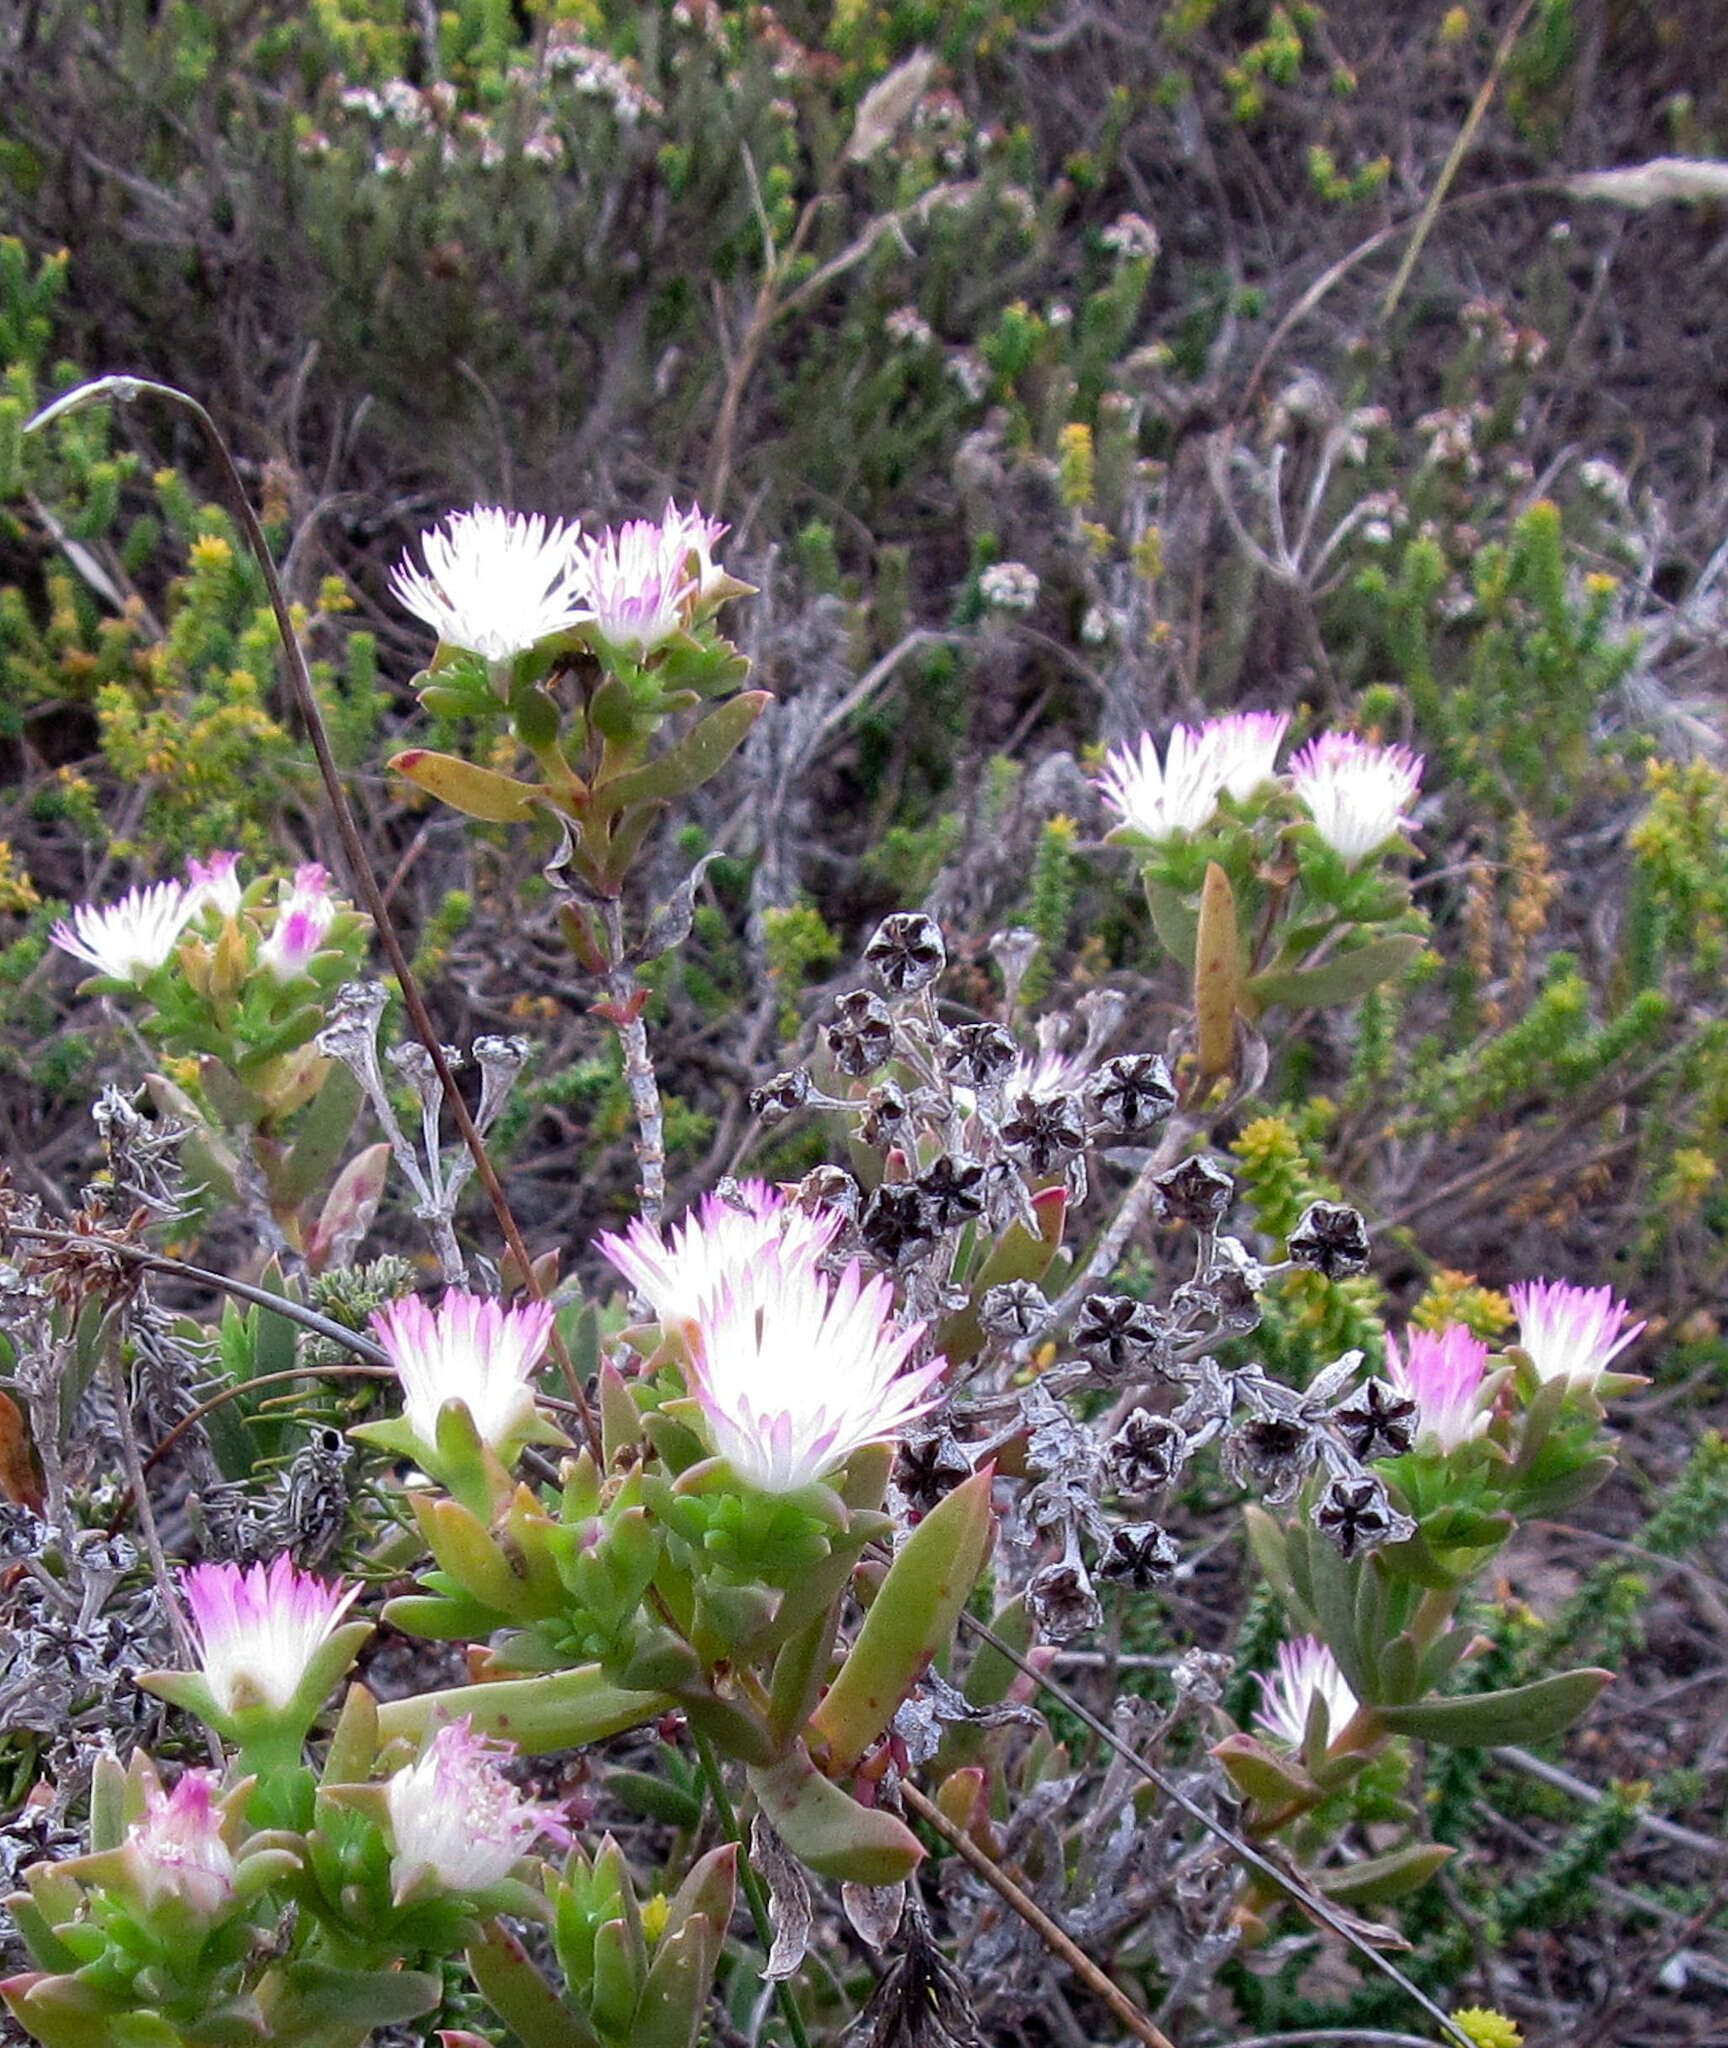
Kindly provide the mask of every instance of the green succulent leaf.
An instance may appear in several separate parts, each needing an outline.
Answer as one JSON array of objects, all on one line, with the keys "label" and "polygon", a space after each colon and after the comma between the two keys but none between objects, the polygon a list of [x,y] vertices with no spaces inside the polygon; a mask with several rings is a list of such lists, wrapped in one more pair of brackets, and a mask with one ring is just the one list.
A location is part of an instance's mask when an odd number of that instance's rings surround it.
[{"label": "green succulent leaf", "polygon": [[1453,1747],[1482,1747],[1504,1744],[1525,1745],[1550,1739],[1579,1720],[1613,1676],[1610,1672],[1596,1668],[1584,1668],[1553,1675],[1518,1688],[1396,1705],[1376,1705],[1376,1717],[1392,1732]]}]

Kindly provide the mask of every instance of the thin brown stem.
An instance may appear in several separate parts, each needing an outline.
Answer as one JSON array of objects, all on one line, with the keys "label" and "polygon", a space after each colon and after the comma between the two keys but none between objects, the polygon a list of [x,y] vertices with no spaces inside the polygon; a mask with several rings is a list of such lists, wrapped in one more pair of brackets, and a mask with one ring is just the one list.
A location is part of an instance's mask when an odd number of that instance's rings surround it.
[{"label": "thin brown stem", "polygon": [[1135,2003],[1009,1875],[915,1786],[903,1780],[899,1792],[910,1809],[960,1855],[980,1878],[1020,1917],[1146,2048],[1174,2048],[1174,2044]]},{"label": "thin brown stem", "polygon": [[[123,402],[146,395],[164,398],[190,412],[209,441],[264,581],[284,652],[294,699],[310,739],[353,885],[371,921],[400,990],[414,1033],[425,1049],[525,1288],[537,1300],[545,1294],[484,1141],[459,1091],[437,1031],[385,904],[331,747],[305,657],[265,535],[227,445],[211,414],[196,400],[175,386],[124,376],[104,378],[78,388],[35,415],[26,432],[81,406],[110,398]],[[590,1447],[599,1456],[601,1447],[598,1429],[563,1337],[554,1326],[550,1347],[561,1369]]]}]

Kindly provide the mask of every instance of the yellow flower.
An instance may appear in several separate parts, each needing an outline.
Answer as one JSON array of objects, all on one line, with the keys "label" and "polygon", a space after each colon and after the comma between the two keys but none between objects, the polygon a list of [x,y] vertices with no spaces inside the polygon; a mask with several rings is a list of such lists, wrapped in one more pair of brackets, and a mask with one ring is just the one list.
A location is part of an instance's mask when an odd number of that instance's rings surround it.
[{"label": "yellow flower", "polygon": [[1524,2038],[1517,2024],[1510,2018],[1494,2009],[1472,2007],[1453,2011],[1450,2016],[1453,2025],[1466,2035],[1477,2048],[1523,2048]]}]

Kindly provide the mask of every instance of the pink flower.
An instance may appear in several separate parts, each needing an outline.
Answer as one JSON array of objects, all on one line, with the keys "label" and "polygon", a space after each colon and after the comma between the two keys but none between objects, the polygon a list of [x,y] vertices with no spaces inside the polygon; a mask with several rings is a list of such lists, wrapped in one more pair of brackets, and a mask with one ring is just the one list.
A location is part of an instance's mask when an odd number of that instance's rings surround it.
[{"label": "pink flower", "polygon": [[163,965],[171,955],[194,907],[188,891],[181,883],[162,882],[143,888],[134,888],[112,906],[85,904],[75,908],[70,921],[57,921],[50,934],[53,944],[90,965],[98,974],[118,980],[140,981]]},{"label": "pink flower", "polygon": [[1387,1377],[1393,1388],[1418,1404],[1418,1445],[1447,1455],[1484,1432],[1490,1419],[1478,1403],[1490,1348],[1462,1325],[1450,1325],[1440,1332],[1418,1328],[1407,1331],[1403,1355],[1388,1332],[1386,1343]]},{"label": "pink flower", "polygon": [[189,1769],[166,1795],[153,1775],[144,1778],[145,1814],[130,1828],[125,1846],[127,1861],[149,1913],[170,1899],[178,1902],[197,1922],[213,1923],[234,1896],[235,1860],[222,1832],[223,1818],[214,1798],[218,1781],[212,1772]]},{"label": "pink flower", "polygon": [[236,852],[223,851],[213,854],[208,861],[194,859],[189,862],[189,914],[194,916],[211,907],[217,908],[225,919],[236,916],[241,906],[242,888],[237,872],[239,856]]},{"label": "pink flower", "polygon": [[1645,1320],[1623,1329],[1630,1308],[1607,1287],[1588,1289],[1557,1281],[1539,1281],[1512,1286],[1508,1292],[1519,1323],[1519,1341],[1543,1382],[1563,1378],[1580,1388],[1593,1388],[1611,1361],[1646,1329]]},{"label": "pink flower", "polygon": [[259,947],[258,961],[281,981],[305,972],[318,952],[338,909],[328,872],[320,863],[306,863],[297,868],[291,889],[279,904],[271,931]]},{"label": "pink flower", "polygon": [[746,1483],[771,1494],[791,1493],[820,1480],[865,1445],[893,1437],[935,1404],[946,1361],[939,1356],[902,1371],[923,1333],[923,1324],[894,1327],[892,1285],[884,1274],[865,1280],[856,1261],[830,1281],[799,1248],[783,1244],[764,1247],[703,1306],[691,1335],[691,1388],[705,1415],[713,1447]]},{"label": "pink flower", "polygon": [[468,1717],[437,1729],[423,1755],[391,1777],[384,1791],[394,1845],[391,1872],[397,1902],[428,1876],[444,1891],[479,1893],[503,1881],[543,1832],[568,1842],[568,1834],[552,1809],[524,1801],[498,1768],[498,1761],[514,1754],[513,1745],[473,1733]]},{"label": "pink flower", "polygon": [[1258,1724],[1274,1737],[1296,1749],[1303,1746],[1311,1704],[1317,1697],[1326,1703],[1328,1738],[1335,1737],[1356,1714],[1359,1704],[1330,1649],[1313,1636],[1279,1646],[1277,1678],[1257,1674],[1263,1703],[1253,1716]]},{"label": "pink flower", "polygon": [[466,649],[490,661],[504,661],[535,646],[540,641],[588,620],[579,552],[581,527],[482,506],[449,516],[442,531],[435,529],[423,536],[424,571],[404,558],[391,575],[391,588],[401,604],[435,629],[441,644]]},{"label": "pink flower", "polygon": [[1413,823],[1407,813],[1419,790],[1424,761],[1402,745],[1376,746],[1353,735],[1327,731],[1298,752],[1289,766],[1292,790],[1307,809],[1322,837],[1351,867]]},{"label": "pink flower", "polygon": [[636,1218],[622,1237],[605,1232],[597,1239],[601,1250],[664,1324],[698,1318],[728,1278],[747,1269],[763,1253],[778,1246],[790,1257],[812,1261],[831,1245],[844,1220],[836,1210],[809,1213],[790,1203],[778,1190],[761,1181],[745,1181],[726,1197],[713,1192],[665,1236]]},{"label": "pink flower", "polygon": [[226,1714],[262,1703],[279,1711],[290,1705],[315,1654],[333,1634],[360,1590],[301,1573],[284,1553],[267,1568],[258,1563],[245,1570],[233,1564],[203,1564],[185,1574],[182,1584],[201,1647],[201,1670],[217,1706]]},{"label": "pink flower", "polygon": [[632,520],[581,542],[582,592],[593,616],[597,636],[621,652],[643,657],[690,627],[703,603],[733,586],[712,561],[711,549],[726,530],[724,523],[704,517],[696,507],[685,514],[669,501],[660,521]]},{"label": "pink flower", "polygon": [[417,1297],[398,1300],[372,1315],[372,1326],[403,1387],[405,1419],[416,1437],[429,1451],[436,1446],[438,1418],[447,1402],[458,1398],[466,1404],[480,1438],[503,1457],[515,1456],[537,1422],[531,1376],[549,1341],[555,1311],[549,1303],[537,1302],[506,1309],[496,1300],[449,1288],[435,1312]]}]

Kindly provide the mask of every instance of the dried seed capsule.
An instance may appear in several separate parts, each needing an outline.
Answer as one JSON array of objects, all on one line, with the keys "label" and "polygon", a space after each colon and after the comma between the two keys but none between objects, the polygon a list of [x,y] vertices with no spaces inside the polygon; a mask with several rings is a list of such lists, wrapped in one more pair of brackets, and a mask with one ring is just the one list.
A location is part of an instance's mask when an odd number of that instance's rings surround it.
[{"label": "dried seed capsule", "polygon": [[1017,1342],[1035,1337],[1048,1328],[1052,1319],[1051,1306],[1042,1291],[1032,1281],[1020,1280],[1000,1284],[986,1290],[978,1309],[980,1326],[987,1335],[1006,1342]]},{"label": "dried seed capsule", "polygon": [[1102,1620],[1102,1609],[1084,1567],[1077,1559],[1065,1559],[1041,1569],[1027,1585],[1025,1598],[1041,1639],[1060,1643],[1070,1641],[1096,1628]]},{"label": "dried seed capsule", "polygon": [[1262,1309],[1251,1278],[1240,1268],[1228,1265],[1215,1268],[1203,1281],[1188,1282],[1174,1290],[1170,1304],[1171,1317],[1187,1329],[1209,1328],[1211,1336],[1224,1337],[1243,1335],[1255,1329],[1262,1319]]},{"label": "dried seed capsule", "polygon": [[905,1133],[911,1109],[905,1093],[891,1081],[873,1086],[868,1095],[866,1112],[859,1127],[859,1135],[864,1143],[883,1150],[900,1141]]},{"label": "dried seed capsule", "polygon": [[837,1069],[851,1078],[862,1078],[877,1070],[891,1055],[894,1042],[893,1020],[880,998],[865,990],[853,990],[838,998],[837,1019],[826,1031],[826,1041]]},{"label": "dried seed capsule", "polygon": [[868,1250],[885,1267],[911,1266],[930,1252],[939,1234],[931,1219],[926,1198],[916,1183],[883,1183],[871,1196],[860,1219],[859,1232]]},{"label": "dried seed capsule", "polygon": [[1349,1400],[1334,1410],[1332,1420],[1355,1458],[1365,1462],[1374,1458],[1402,1456],[1412,1448],[1419,1419],[1418,1402],[1398,1392],[1388,1381],[1373,1377]]},{"label": "dried seed capsule", "polygon": [[1333,1279],[1365,1271],[1370,1258],[1370,1240],[1363,1217],[1352,1207],[1318,1200],[1307,1207],[1287,1241],[1288,1257],[1295,1263]]},{"label": "dried seed capsule", "polygon": [[1114,1529],[1105,1555],[1098,1565],[1099,1578],[1123,1584],[1139,1592],[1170,1579],[1180,1562],[1180,1550],[1174,1538],[1158,1524],[1150,1523]]},{"label": "dried seed capsule", "polygon": [[946,965],[946,953],[940,929],[926,914],[894,913],[883,920],[865,948],[864,961],[886,989],[895,996],[916,993],[937,980]]},{"label": "dried seed capsule", "polygon": [[1154,1184],[1160,1194],[1166,1218],[1189,1223],[1205,1231],[1215,1229],[1229,1209],[1235,1193],[1234,1179],[1214,1162],[1197,1153],[1156,1179]]},{"label": "dried seed capsule", "polygon": [[1336,1544],[1342,1557],[1348,1562],[1360,1550],[1405,1539],[1415,1532],[1416,1524],[1392,1506],[1386,1487],[1376,1476],[1368,1474],[1333,1479],[1321,1494],[1313,1509],[1313,1523]]},{"label": "dried seed capsule", "polygon": [[916,1512],[927,1513],[957,1485],[972,1475],[972,1463],[965,1450],[950,1430],[940,1427],[909,1434],[900,1445],[893,1469],[893,1482]]},{"label": "dried seed capsule", "polygon": [[1318,1454],[1317,1434],[1309,1424],[1293,1417],[1263,1415],[1252,1418],[1230,1433],[1225,1446],[1226,1463],[1233,1477],[1261,1492],[1268,1505],[1279,1505],[1293,1497]]},{"label": "dried seed capsule", "polygon": [[1130,1495],[1147,1494],[1162,1490],[1179,1474],[1188,1454],[1187,1438],[1180,1426],[1168,1418],[1154,1415],[1144,1409],[1130,1414],[1106,1446],[1106,1461],[1117,1491]]},{"label": "dried seed capsule", "polygon": [[1090,1079],[1084,1093],[1096,1117],[1114,1134],[1135,1137],[1159,1125],[1172,1113],[1178,1098],[1166,1062],[1157,1054],[1122,1054],[1106,1062]]},{"label": "dried seed capsule", "polygon": [[1022,1160],[1035,1178],[1047,1178],[1059,1172],[1086,1147],[1086,1130],[1077,1102],[1069,1095],[1038,1096],[1019,1094],[1012,1115],[1001,1125],[1001,1138],[1013,1155]]},{"label": "dried seed capsule", "polygon": [[1018,1047],[1010,1034],[998,1025],[985,1023],[959,1025],[950,1031],[942,1050],[942,1062],[945,1073],[963,1086],[976,1090],[987,1089],[999,1083],[1013,1068],[1019,1056]]},{"label": "dried seed capsule", "polygon": [[1096,1294],[1084,1298],[1076,1315],[1072,1339],[1074,1345],[1090,1363],[1096,1376],[1115,1385],[1159,1376],[1166,1358],[1167,1325],[1154,1307],[1131,1297]]},{"label": "dried seed capsule", "polygon": [[985,1204],[986,1169],[979,1161],[962,1156],[944,1155],[936,1159],[918,1178],[915,1184],[925,1197],[929,1218],[937,1231],[957,1228],[982,1214]]},{"label": "dried seed capsule", "polygon": [[798,1182],[792,1198],[795,1205],[809,1215],[826,1210],[837,1210],[849,1220],[857,1219],[863,1194],[856,1179],[842,1168],[828,1163],[811,1170]]},{"label": "dried seed capsule", "polygon": [[804,1067],[779,1072],[767,1082],[751,1090],[747,1099],[750,1113],[771,1129],[805,1104],[811,1092],[811,1077]]}]

